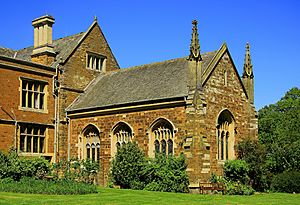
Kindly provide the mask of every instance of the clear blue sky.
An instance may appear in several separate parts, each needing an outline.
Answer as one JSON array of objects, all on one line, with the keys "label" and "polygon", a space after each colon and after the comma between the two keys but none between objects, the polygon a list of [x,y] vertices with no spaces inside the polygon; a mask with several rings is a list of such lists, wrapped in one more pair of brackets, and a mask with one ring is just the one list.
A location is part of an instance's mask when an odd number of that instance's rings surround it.
[{"label": "clear blue sky", "polygon": [[107,1],[91,0],[79,1],[75,0],[71,1],[62,0],[40,1],[33,0],[21,1],[11,1],[1,1],[0,24],[0,46],[15,49],[20,49],[33,44],[33,29],[30,23],[33,19],[47,13],[55,17],[56,21],[54,25],[54,39],[84,31],[90,26],[95,15],[119,63],[122,68],[180,57],[188,56],[191,33],[191,20],[198,19],[199,38],[202,52],[210,51],[218,49],[222,43],[226,41],[238,71],[242,74],[246,42],[250,42],[255,79],[255,104],[257,109],[279,100],[287,90],[295,86],[300,87],[300,68],[299,64],[300,32],[300,0],[262,0],[252,1],[230,0],[226,1],[222,0],[207,1],[197,0],[135,0],[124,1],[118,0]]}]

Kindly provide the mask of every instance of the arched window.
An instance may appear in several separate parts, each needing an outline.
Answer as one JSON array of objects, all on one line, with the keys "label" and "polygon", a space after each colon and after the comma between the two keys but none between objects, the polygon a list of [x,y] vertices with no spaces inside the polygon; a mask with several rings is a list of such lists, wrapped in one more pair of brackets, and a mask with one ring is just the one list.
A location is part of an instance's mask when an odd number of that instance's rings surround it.
[{"label": "arched window", "polygon": [[166,155],[166,150],[167,144],[166,146],[166,141],[164,139],[161,141],[162,153]]},{"label": "arched window", "polygon": [[168,141],[168,155],[172,155],[173,153],[173,142],[170,138]]},{"label": "arched window", "polygon": [[234,120],[233,116],[230,111],[226,110],[225,110],[220,113],[220,114],[218,118],[217,131],[217,159],[220,160],[225,160],[234,159],[234,124]]},{"label": "arched window", "polygon": [[80,154],[82,154],[81,158],[88,159],[92,159],[90,160],[96,161],[100,159],[100,144],[99,131],[95,126],[90,124],[83,130],[83,142],[80,141],[79,143],[81,143],[87,149],[81,149],[85,151],[84,152]]},{"label": "arched window", "polygon": [[123,122],[120,122],[114,126],[112,133],[112,142],[111,155],[114,156],[117,151],[118,148],[127,143],[132,141],[133,133],[132,129],[131,128],[127,123]]},{"label": "arched window", "polygon": [[157,153],[162,153],[168,155],[172,155],[174,152],[174,143],[173,145],[174,139],[174,128],[172,124],[168,121],[166,119],[160,118],[153,123],[151,129],[150,128],[149,145],[149,149],[148,153],[149,157],[154,157],[156,152]]},{"label": "arched window", "polygon": [[159,153],[160,151],[160,144],[158,140],[155,140],[154,144],[155,148],[155,153]]},{"label": "arched window", "polygon": [[96,146],[97,152],[96,156],[97,160],[100,160],[100,143],[97,143]]},{"label": "arched window", "polygon": [[221,160],[224,160],[224,131],[222,131],[221,138]]},{"label": "arched window", "polygon": [[86,153],[86,158],[88,158],[89,160],[90,156],[90,145],[88,144],[86,144],[86,151],[87,155]]}]

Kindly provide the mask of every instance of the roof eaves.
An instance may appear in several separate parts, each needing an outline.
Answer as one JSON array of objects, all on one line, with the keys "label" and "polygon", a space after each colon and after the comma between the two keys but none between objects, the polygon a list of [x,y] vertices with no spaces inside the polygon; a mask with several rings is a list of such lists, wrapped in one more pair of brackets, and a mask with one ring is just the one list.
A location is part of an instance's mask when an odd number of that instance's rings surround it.
[{"label": "roof eaves", "polygon": [[180,98],[185,99],[186,95],[178,95],[178,96],[163,98],[147,100],[143,100],[130,102],[124,103],[113,104],[109,104],[104,106],[93,106],[81,108],[75,108],[73,109],[69,107],[65,110],[68,112],[77,112],[75,113],[88,111],[95,110],[103,110],[108,109],[114,107],[124,107],[137,104],[144,105],[150,104],[154,102],[166,102],[170,101],[170,102]]}]

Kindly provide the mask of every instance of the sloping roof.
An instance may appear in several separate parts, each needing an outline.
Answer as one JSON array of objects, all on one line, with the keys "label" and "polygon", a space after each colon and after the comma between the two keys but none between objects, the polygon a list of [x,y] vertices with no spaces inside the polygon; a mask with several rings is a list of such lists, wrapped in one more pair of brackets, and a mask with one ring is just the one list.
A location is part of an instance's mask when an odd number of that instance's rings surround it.
[{"label": "sloping roof", "polygon": [[[77,34],[72,35],[57,39],[58,40],[53,40],[54,52],[57,53],[57,54],[54,61],[51,65],[52,67],[56,67],[62,58],[62,62],[65,63],[71,55],[88,35],[95,26],[98,26],[106,42],[111,53],[113,52],[112,51],[108,44],[106,39],[97,21],[97,19],[96,18],[86,32],[81,32]],[[14,58],[26,61],[31,62],[31,55],[33,50],[33,46],[32,46],[18,50],[14,50],[0,47],[0,55],[6,56],[7,57]],[[118,69],[119,67],[117,60],[116,60],[114,55],[112,54],[112,56],[117,64]]]},{"label": "sloping roof", "polygon": [[13,58],[16,52],[17,51],[8,48],[0,47],[0,55],[8,57]]},{"label": "sloping roof", "polygon": [[[68,57],[73,50],[76,45],[77,45],[84,34],[84,32],[82,32],[77,34],[61,38],[58,39],[53,41],[54,51],[57,53],[56,58],[52,66],[55,66],[61,57],[62,58],[64,59]],[[3,55],[9,57],[27,61],[31,62],[31,55],[34,48],[32,46],[19,50],[15,50],[4,48],[0,48],[0,55]]]},{"label": "sloping roof", "polygon": [[[188,95],[188,86],[187,77],[188,61],[186,57],[160,62],[120,70],[116,72],[104,74],[95,79],[95,81],[68,107],[67,111],[72,111],[84,109],[96,108],[142,102],[183,97]],[[217,52],[209,52],[211,53],[202,54],[203,62],[203,69],[205,69],[215,54]]]}]

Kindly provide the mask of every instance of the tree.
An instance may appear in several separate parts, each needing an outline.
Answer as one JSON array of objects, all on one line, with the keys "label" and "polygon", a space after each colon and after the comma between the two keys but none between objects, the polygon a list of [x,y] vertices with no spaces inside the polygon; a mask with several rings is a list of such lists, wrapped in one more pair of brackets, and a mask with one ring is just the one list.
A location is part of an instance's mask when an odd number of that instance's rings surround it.
[{"label": "tree", "polygon": [[141,172],[145,166],[146,165],[146,161],[144,153],[139,149],[136,143],[132,143],[130,142],[128,143],[123,145],[119,148],[118,149],[116,154],[113,160],[112,159],[111,174],[112,181],[115,185],[119,185],[122,188],[134,188],[135,185],[141,181],[140,176],[141,178]]},{"label": "tree", "polygon": [[268,170],[274,174],[281,173],[286,170],[300,170],[300,121],[299,123],[300,115],[300,90],[296,87],[289,90],[281,100],[274,104],[265,107],[259,110],[259,138],[260,142],[266,146],[267,160],[266,162]]},{"label": "tree", "polygon": [[245,161],[249,166],[249,170],[248,175],[250,179],[250,183],[253,188],[257,191],[263,191],[268,188],[267,177],[266,178],[267,173],[265,167],[266,153],[264,145],[260,144],[257,140],[251,139],[246,139],[238,143],[237,148],[237,158],[240,159],[245,160]]}]

